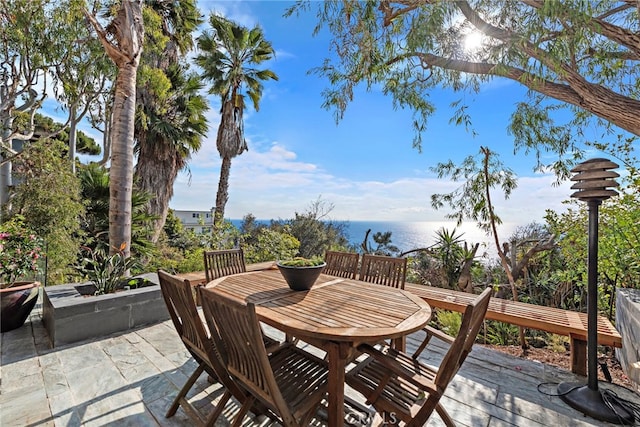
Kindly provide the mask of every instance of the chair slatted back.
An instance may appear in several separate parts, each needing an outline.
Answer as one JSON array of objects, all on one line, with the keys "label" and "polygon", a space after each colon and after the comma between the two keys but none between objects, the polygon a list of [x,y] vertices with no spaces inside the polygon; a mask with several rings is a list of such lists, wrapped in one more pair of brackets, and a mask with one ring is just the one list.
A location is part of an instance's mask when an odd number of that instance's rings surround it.
[{"label": "chair slatted back", "polygon": [[274,406],[285,420],[293,420],[293,416],[284,399],[277,384],[262,337],[262,330],[257,317],[254,304],[241,301],[223,296],[211,289],[201,289],[200,293],[202,306],[206,321],[210,325],[217,325],[219,332],[219,336],[214,338],[222,341],[226,352],[226,365],[228,372],[252,394],[264,402]]},{"label": "chair slatted back", "polygon": [[469,304],[468,304],[464,312],[460,329],[454,341],[445,355],[440,365],[435,381],[436,385],[444,389],[456,374],[471,350],[486,314],[488,307],[492,291],[492,287],[488,287]]},{"label": "chair slatted back", "polygon": [[162,295],[175,327],[184,345],[198,363],[204,361],[207,366],[207,371],[218,379],[237,399],[245,395],[229,377],[223,362],[221,354],[225,350],[217,347],[216,342],[211,339],[217,336],[217,330],[209,327],[209,333],[205,328],[202,320],[198,313],[191,286],[187,280],[183,280],[162,270],[158,270],[158,274]]},{"label": "chair slatted back", "polygon": [[194,357],[201,359],[206,357],[205,343],[203,338],[208,336],[198,315],[194,298],[190,285],[183,280],[162,270],[158,270],[158,274],[162,295],[174,325],[182,341]]},{"label": "chair slatted back", "polygon": [[221,250],[209,251],[205,251],[204,258],[206,281],[209,282],[217,278],[238,273],[246,272],[246,267],[242,249],[237,249]]},{"label": "chair slatted back", "polygon": [[359,276],[359,280],[382,285],[403,289],[405,284],[406,276],[407,262],[407,258],[401,258],[368,254],[364,254],[362,258],[362,263]]},{"label": "chair slatted back", "polygon": [[355,279],[357,274],[359,258],[359,253],[353,253],[333,251],[326,251],[325,258],[326,266],[323,273],[334,276]]}]

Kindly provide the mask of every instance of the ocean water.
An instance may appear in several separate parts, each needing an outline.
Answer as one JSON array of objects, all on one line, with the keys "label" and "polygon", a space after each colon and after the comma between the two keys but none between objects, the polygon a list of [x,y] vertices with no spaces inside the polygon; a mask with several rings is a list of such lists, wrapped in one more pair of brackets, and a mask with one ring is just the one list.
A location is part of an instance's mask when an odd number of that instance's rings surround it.
[{"label": "ocean water", "polygon": [[[391,232],[391,243],[399,248],[401,252],[428,247],[436,243],[436,232],[444,227],[451,232],[455,229],[457,234],[462,234],[462,240],[470,244],[477,243],[481,244],[477,255],[486,254],[491,257],[498,256],[492,238],[476,227],[474,223],[465,223],[457,228],[455,222],[443,222],[421,221],[411,222],[389,221],[334,221],[346,224],[346,232],[349,242],[359,247],[364,239],[367,230],[371,229],[369,244],[374,245],[372,237],[376,232]],[[501,242],[506,241],[516,229],[517,223],[504,223],[497,228]],[[235,227],[239,227],[243,220],[231,220]],[[257,220],[262,223],[269,223],[269,220]]]},{"label": "ocean water", "polygon": [[[462,240],[469,244],[480,243],[479,255],[486,251],[488,255],[496,254],[493,238],[478,228],[472,223],[467,223],[457,227],[455,222],[437,222],[427,221],[405,222],[371,221],[352,221],[347,223],[350,243],[361,245],[367,230],[371,229],[369,243],[374,244],[372,237],[375,232],[391,232],[391,243],[399,248],[401,252],[408,251],[414,249],[429,247],[436,243],[436,232],[441,229],[446,229],[451,233],[455,229],[457,235],[461,235]],[[516,228],[517,224],[503,224],[497,228],[501,241],[507,241]]]}]

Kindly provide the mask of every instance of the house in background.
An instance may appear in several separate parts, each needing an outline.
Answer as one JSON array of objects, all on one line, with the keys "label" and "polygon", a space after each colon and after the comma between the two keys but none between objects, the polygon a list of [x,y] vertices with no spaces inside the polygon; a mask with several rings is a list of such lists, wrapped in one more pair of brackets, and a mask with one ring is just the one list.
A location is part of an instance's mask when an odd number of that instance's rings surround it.
[{"label": "house in background", "polygon": [[212,227],[213,211],[179,210],[174,210],[174,214],[181,222],[185,230],[193,231],[196,234],[206,234],[211,233]]}]

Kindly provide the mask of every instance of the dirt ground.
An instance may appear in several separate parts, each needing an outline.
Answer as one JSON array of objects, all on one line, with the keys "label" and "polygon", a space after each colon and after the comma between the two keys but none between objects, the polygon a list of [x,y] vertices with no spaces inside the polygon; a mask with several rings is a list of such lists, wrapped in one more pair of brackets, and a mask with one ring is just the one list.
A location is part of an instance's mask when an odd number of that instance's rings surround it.
[{"label": "dirt ground", "polygon": [[[506,346],[484,345],[482,346],[514,356],[536,361],[560,367],[570,371],[570,351],[561,352],[547,348],[538,348],[530,347],[523,355],[523,349],[519,346]],[[632,387],[631,381],[623,371],[620,364],[612,352],[604,353],[599,353],[599,363],[605,363],[610,374],[612,383],[628,387]],[[602,370],[599,366],[598,371],[598,378],[602,381],[607,381]]]}]

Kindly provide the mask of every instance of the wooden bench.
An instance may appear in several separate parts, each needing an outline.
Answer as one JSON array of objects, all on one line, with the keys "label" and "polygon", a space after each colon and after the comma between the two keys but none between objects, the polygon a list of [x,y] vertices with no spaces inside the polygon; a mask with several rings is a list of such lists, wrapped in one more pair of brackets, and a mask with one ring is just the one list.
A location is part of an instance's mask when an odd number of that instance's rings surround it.
[{"label": "wooden bench", "polygon": [[[569,336],[571,353],[571,371],[577,374],[587,376],[587,314],[578,312],[496,298],[491,298],[485,319],[495,320],[527,328],[541,330],[556,334]],[[424,299],[433,307],[454,311],[462,312],[468,303],[477,296],[469,293],[415,284],[405,283],[405,289]],[[597,335],[599,344],[613,347],[622,348],[622,337],[606,317],[598,316],[598,331]]]}]

